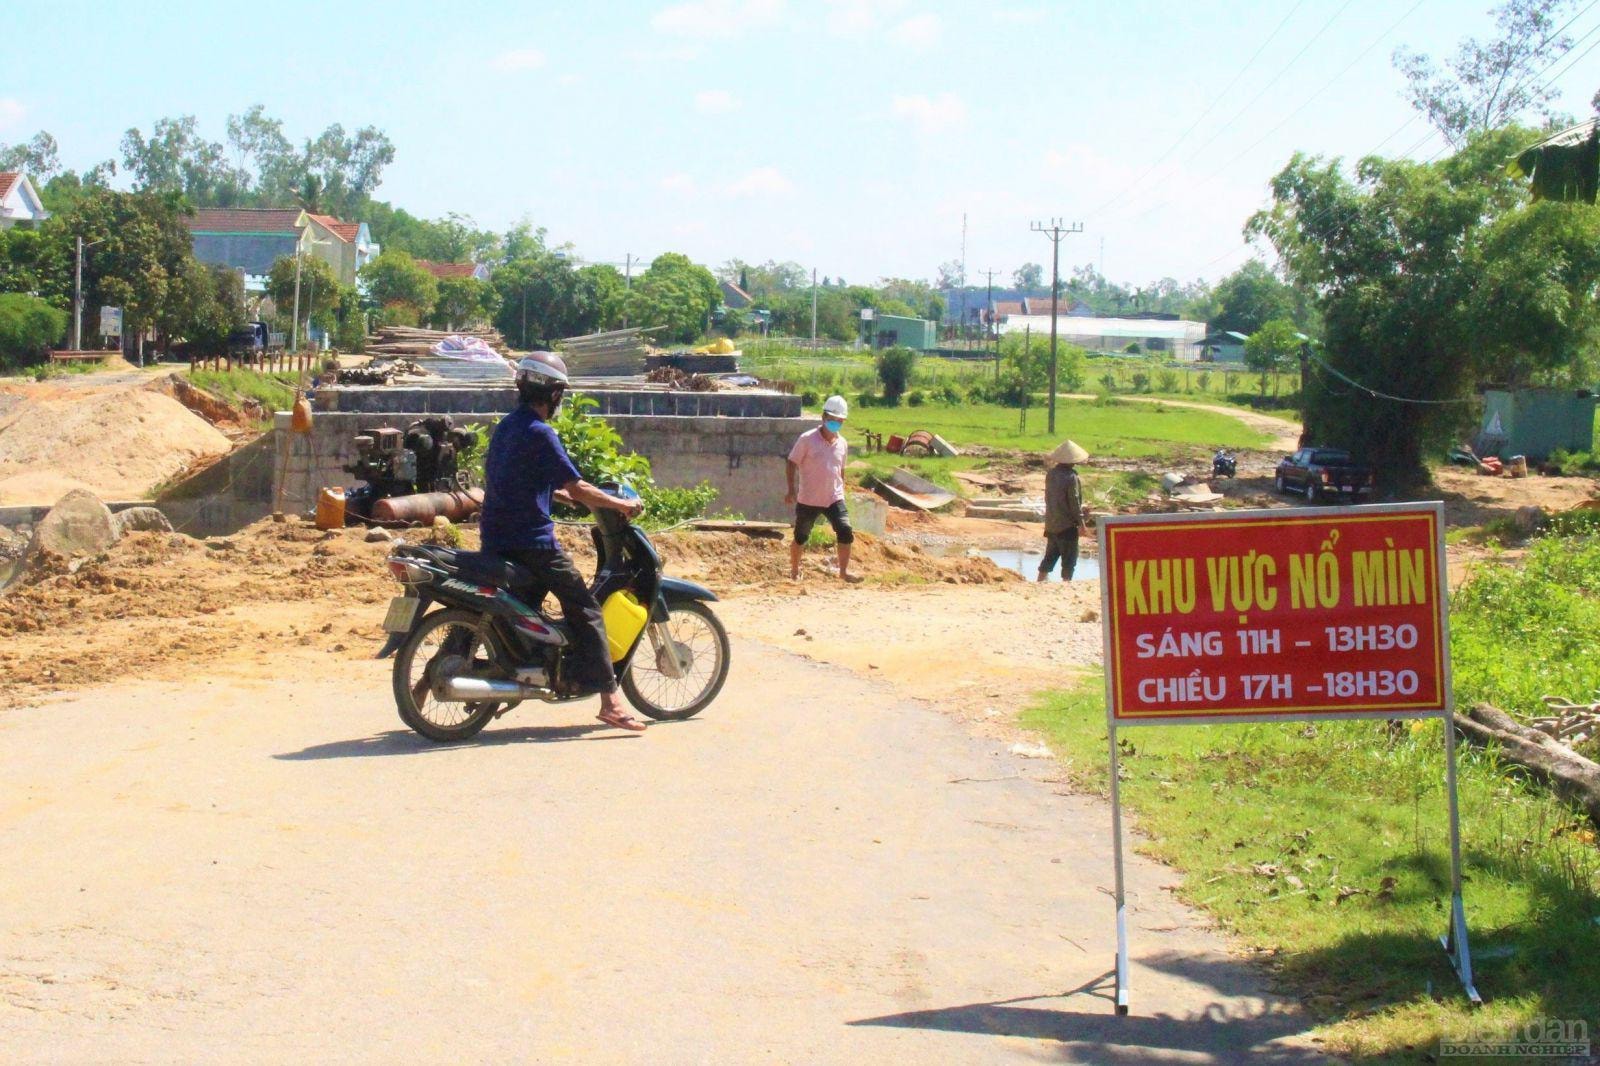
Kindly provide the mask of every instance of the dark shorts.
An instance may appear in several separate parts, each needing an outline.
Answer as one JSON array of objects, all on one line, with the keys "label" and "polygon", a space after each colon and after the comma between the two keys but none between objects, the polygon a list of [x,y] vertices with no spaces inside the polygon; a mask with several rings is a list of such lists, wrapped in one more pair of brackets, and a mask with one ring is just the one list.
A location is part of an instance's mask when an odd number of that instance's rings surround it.
[{"label": "dark shorts", "polygon": [[808,538],[818,518],[826,515],[839,544],[852,544],[854,538],[845,501],[841,499],[826,507],[820,507],[797,503],[794,527],[794,542],[803,544]]}]

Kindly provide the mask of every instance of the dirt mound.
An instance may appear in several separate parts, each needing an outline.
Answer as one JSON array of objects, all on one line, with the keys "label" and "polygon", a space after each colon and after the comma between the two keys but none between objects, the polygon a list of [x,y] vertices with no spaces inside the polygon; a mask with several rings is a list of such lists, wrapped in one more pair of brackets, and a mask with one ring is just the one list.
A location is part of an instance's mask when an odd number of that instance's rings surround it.
[{"label": "dirt mound", "polygon": [[203,457],[225,454],[233,447],[229,439],[170,396],[139,387],[62,395],[26,396],[0,416],[0,505],[52,503],[71,488],[87,488],[107,500],[144,498],[153,488]]},{"label": "dirt mound", "polygon": [[[63,686],[189,673],[208,664],[242,657],[270,668],[272,655],[287,645],[311,645],[347,655],[371,655],[381,640],[382,604],[399,590],[382,563],[390,544],[366,542],[363,528],[324,532],[300,522],[274,523],[268,519],[230,536],[200,541],[181,534],[132,532],[107,551],[88,560],[46,559],[0,599],[0,705]],[[656,538],[669,574],[705,583],[720,594],[786,585],[788,542],[729,533],[679,533]],[[861,536],[855,554],[868,591],[882,585],[985,584],[1020,580],[984,559],[939,557]],[[593,555],[586,528],[562,526],[559,536],[584,572],[593,572]],[[827,582],[832,551],[807,552],[807,580]],[[476,529],[462,529],[463,548],[477,547]],[[414,529],[403,536],[414,543],[424,539],[428,531]]]}]

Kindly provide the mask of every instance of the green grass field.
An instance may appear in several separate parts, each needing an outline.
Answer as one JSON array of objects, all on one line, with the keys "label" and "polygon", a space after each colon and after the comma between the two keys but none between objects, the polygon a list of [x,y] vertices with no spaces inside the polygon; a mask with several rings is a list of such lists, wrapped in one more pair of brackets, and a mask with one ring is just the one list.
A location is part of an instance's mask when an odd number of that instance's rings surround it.
[{"label": "green grass field", "polygon": [[1013,408],[975,404],[855,408],[845,435],[863,430],[902,435],[923,428],[938,434],[957,447],[976,445],[1022,451],[1047,452],[1068,437],[1098,456],[1129,458],[1165,454],[1177,445],[1240,448],[1265,446],[1269,439],[1224,414],[1155,404],[1063,400],[1058,402],[1056,434],[1047,433],[1047,410],[1029,408],[1025,428],[1019,428],[1019,412]]},{"label": "green grass field", "polygon": [[[1429,1062],[1441,1036],[1484,1023],[1510,1030],[1536,1017],[1586,1019],[1594,1032],[1600,1003],[1600,862],[1589,823],[1570,808],[1502,773],[1492,755],[1464,747],[1458,753],[1467,910],[1478,987],[1488,1003],[1472,1012],[1436,939],[1445,931],[1449,868],[1441,722],[1408,724],[1392,737],[1381,722],[1152,727],[1123,731],[1124,803],[1134,815],[1138,848],[1183,872],[1181,895],[1266,956],[1285,989],[1303,998],[1323,1026],[1326,1050],[1367,1061]],[[1049,694],[1023,716],[1022,723],[1041,732],[1080,786],[1105,792],[1108,760],[1102,683],[1097,679],[1075,690]]]}]

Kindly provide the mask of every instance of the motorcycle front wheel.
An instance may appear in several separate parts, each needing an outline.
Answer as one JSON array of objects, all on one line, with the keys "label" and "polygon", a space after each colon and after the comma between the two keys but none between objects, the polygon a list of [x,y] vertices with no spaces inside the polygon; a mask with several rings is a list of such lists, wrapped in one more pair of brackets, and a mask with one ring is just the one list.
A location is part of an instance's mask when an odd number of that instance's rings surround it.
[{"label": "motorcycle front wheel", "polygon": [[730,665],[730,645],[725,629],[711,609],[696,600],[672,605],[664,623],[649,623],[627,671],[620,677],[620,686],[631,704],[641,713],[655,720],[674,721],[689,719],[714,701],[727,679]]},{"label": "motorcycle front wheel", "polygon": [[482,677],[492,670],[493,661],[477,629],[481,616],[467,610],[452,608],[427,614],[404,641],[394,659],[393,688],[399,716],[410,729],[437,743],[457,742],[472,738],[495,716],[502,703],[445,701],[436,699],[432,687],[446,675],[471,674]]}]

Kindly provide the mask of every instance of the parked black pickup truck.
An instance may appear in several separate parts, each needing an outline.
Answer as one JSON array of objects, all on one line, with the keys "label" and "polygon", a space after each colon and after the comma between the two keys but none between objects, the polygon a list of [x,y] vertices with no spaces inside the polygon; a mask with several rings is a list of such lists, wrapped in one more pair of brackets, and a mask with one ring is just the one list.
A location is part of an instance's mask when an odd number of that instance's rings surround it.
[{"label": "parked black pickup truck", "polygon": [[1367,465],[1356,463],[1347,451],[1328,448],[1303,448],[1278,463],[1275,473],[1275,485],[1279,494],[1294,491],[1302,492],[1311,503],[1345,495],[1355,498],[1364,492],[1370,492],[1373,485],[1373,472]]}]

